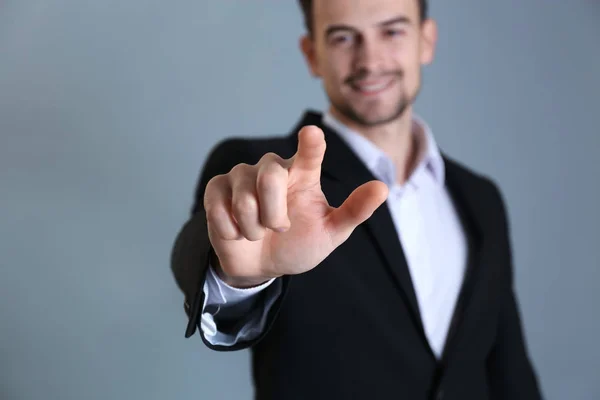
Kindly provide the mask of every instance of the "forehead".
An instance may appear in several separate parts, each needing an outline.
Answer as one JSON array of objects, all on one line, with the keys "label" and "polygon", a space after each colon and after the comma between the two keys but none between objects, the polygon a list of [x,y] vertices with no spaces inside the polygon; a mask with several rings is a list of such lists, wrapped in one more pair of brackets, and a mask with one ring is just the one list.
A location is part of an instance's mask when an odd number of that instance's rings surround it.
[{"label": "forehead", "polygon": [[313,0],[313,23],[316,30],[326,29],[328,25],[337,24],[341,24],[353,26],[359,29],[376,25],[383,21],[398,17],[406,17],[412,24],[419,20],[419,9],[418,0]]}]

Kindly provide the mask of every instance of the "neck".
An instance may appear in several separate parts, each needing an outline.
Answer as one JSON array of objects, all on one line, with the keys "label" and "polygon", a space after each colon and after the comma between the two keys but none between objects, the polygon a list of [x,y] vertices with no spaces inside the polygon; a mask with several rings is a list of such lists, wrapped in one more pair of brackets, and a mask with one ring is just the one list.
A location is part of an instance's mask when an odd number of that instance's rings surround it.
[{"label": "neck", "polygon": [[407,180],[415,166],[417,155],[417,151],[412,130],[412,108],[410,105],[401,116],[395,120],[385,124],[373,126],[365,126],[357,123],[338,112],[335,108],[330,106],[329,111],[334,117],[354,131],[368,139],[386,154],[395,164],[398,183],[402,184]]}]

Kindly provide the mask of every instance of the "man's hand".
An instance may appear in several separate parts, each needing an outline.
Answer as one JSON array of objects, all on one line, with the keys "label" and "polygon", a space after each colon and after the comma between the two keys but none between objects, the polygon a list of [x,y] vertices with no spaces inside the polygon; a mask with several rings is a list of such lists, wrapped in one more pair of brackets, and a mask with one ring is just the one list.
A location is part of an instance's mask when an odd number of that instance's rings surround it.
[{"label": "man's hand", "polygon": [[320,181],[321,167],[327,145],[322,130],[313,126],[306,126],[300,132],[297,152],[291,159],[284,159],[273,153],[265,154],[256,165],[238,164],[227,174],[215,176],[207,184],[204,199],[204,205],[207,215],[209,237],[218,259],[217,269],[222,278],[230,285],[240,287],[256,286],[272,278],[306,272],[315,267],[348,238],[356,227],[370,217],[373,213],[387,198],[388,188],[384,183],[377,181],[368,182],[356,189],[339,208],[330,207],[321,189]]}]

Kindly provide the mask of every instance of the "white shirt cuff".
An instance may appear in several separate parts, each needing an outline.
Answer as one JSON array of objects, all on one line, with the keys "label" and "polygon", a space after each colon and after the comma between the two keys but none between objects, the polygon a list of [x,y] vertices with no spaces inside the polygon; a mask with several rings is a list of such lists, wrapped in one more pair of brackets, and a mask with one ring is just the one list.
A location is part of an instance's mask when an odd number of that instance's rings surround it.
[{"label": "white shirt cuff", "polygon": [[[200,327],[206,338],[211,344],[229,346],[236,344],[239,340],[250,340],[258,336],[265,328],[268,312],[281,293],[281,284],[273,286],[273,291],[267,299],[266,304],[259,309],[253,309],[251,303],[259,294],[273,284],[277,279],[272,279],[258,286],[250,288],[234,288],[222,281],[211,265],[203,288],[205,296],[200,323]],[[252,319],[236,333],[230,334],[219,332],[215,319],[220,310],[229,307],[240,308],[240,319],[247,312],[254,314]],[[212,306],[210,312],[206,311],[208,305]]]}]

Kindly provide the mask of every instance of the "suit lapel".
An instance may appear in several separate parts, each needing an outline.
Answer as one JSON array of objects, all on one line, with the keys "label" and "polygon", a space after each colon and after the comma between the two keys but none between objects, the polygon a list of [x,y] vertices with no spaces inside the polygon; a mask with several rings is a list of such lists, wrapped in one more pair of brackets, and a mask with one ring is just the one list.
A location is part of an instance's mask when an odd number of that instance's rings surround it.
[{"label": "suit lapel", "polygon": [[[320,114],[308,111],[293,132],[297,142],[297,133],[304,125],[318,125],[325,133],[327,148],[322,167],[322,174],[340,183],[344,189],[325,193],[331,206],[338,207],[350,194],[357,187],[369,181],[376,179],[362,162],[346,144],[337,133],[322,124],[322,119]],[[385,259],[385,265],[396,282],[410,310],[415,324],[424,338],[426,338],[412,281],[407,263],[388,205],[384,203],[364,224]]]},{"label": "suit lapel", "polygon": [[[452,160],[443,154],[446,174],[446,186],[453,201],[466,235],[468,246],[468,254],[467,267],[444,348],[443,360],[446,358],[460,332],[460,327],[464,320],[466,310],[471,301],[471,297],[485,261],[483,255],[484,241],[483,228],[487,210],[483,208],[479,198],[478,185]],[[339,183],[342,190],[332,190],[325,187],[324,191],[331,206],[337,207],[359,186],[375,178],[337,133],[323,125],[321,113],[308,111],[294,129],[291,137],[293,146],[297,146],[297,133],[304,125],[318,125],[325,133],[327,148],[322,167],[322,175]],[[380,250],[385,262],[385,266],[396,283],[411,313],[412,318],[423,339],[428,343],[424,329],[414,288],[408,266],[388,205],[384,203],[364,224],[369,233]]]},{"label": "suit lapel", "polygon": [[474,291],[474,287],[482,268],[484,239],[482,222],[485,217],[485,210],[481,210],[481,202],[475,186],[469,183],[471,179],[451,160],[447,156],[443,155],[446,173],[446,185],[452,199],[465,232],[468,246],[468,256],[465,274],[445,344],[442,358],[446,359],[456,340],[465,316],[465,312]]}]

